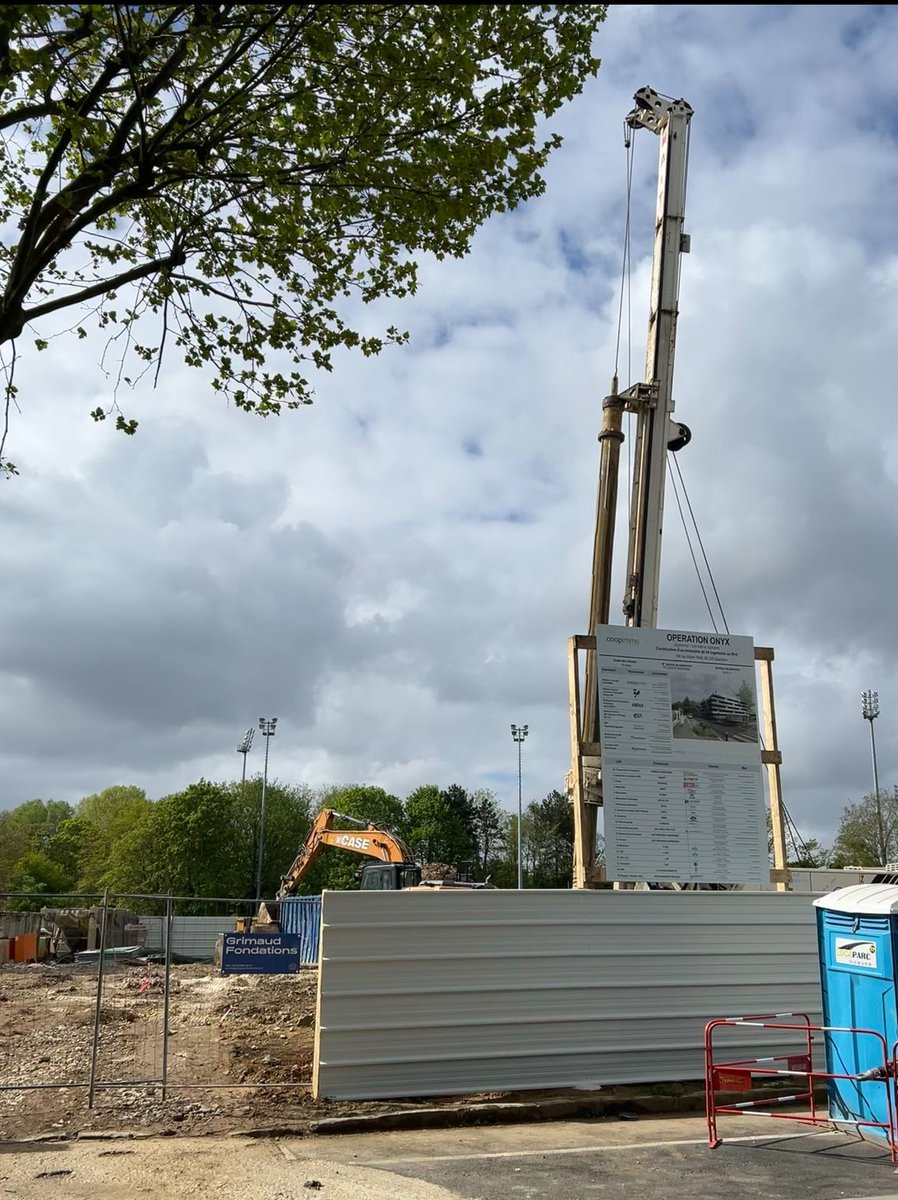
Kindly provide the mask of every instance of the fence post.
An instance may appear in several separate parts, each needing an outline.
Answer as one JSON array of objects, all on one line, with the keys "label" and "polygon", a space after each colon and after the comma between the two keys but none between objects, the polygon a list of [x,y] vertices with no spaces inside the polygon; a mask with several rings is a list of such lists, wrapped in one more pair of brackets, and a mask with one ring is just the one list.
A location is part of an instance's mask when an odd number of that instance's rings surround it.
[{"label": "fence post", "polygon": [[95,1092],[101,1024],[101,1016],[106,942],[108,918],[108,888],[103,893],[103,903],[101,921],[99,955],[98,961],[96,999],[89,1088],[88,1101],[88,1108],[93,1109]]},{"label": "fence post", "polygon": [[167,1099],[169,1029],[170,1009],[170,972],[172,956],[173,904],[171,892],[166,896],[164,924],[164,993],[163,1016],[162,1071],[162,1100]]}]

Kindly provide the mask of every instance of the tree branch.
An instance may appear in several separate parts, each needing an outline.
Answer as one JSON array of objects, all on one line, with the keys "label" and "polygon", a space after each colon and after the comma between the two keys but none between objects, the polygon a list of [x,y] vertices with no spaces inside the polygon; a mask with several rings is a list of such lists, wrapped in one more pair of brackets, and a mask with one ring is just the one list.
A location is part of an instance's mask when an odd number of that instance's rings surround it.
[{"label": "tree branch", "polygon": [[30,119],[54,115],[61,116],[63,111],[62,107],[56,102],[47,102],[24,105],[17,109],[11,110],[0,117],[0,130],[4,130]]},{"label": "tree branch", "polygon": [[235,293],[228,293],[214,286],[206,280],[179,273],[171,275],[173,279],[190,284],[199,291],[207,291],[233,303],[250,306],[271,309],[275,307],[274,301],[265,301],[252,299],[240,296]]},{"label": "tree branch", "polygon": [[2,435],[0,433],[0,470],[8,475],[16,473],[15,465],[4,462],[3,453],[9,432],[10,418],[10,410],[15,392],[15,386],[14,382],[17,357],[17,350],[15,340],[12,345],[10,366],[6,369],[6,379]]},{"label": "tree branch", "polygon": [[166,256],[141,265],[108,280],[103,280],[92,286],[67,296],[61,297],[27,310],[23,313],[22,326],[55,311],[88,301],[93,298],[115,291],[131,283],[172,267],[181,265],[185,259],[183,252],[177,253],[173,252]]},{"label": "tree branch", "polygon": [[[34,248],[41,221],[44,201],[50,181],[58,168],[72,139],[71,129],[64,129],[48,158],[47,163],[35,187],[32,201],[6,287],[5,298],[10,301],[19,289],[19,281]],[[83,116],[97,103],[108,85],[119,71],[119,67],[114,61],[107,64],[88,94],[75,110],[75,116]]]}]

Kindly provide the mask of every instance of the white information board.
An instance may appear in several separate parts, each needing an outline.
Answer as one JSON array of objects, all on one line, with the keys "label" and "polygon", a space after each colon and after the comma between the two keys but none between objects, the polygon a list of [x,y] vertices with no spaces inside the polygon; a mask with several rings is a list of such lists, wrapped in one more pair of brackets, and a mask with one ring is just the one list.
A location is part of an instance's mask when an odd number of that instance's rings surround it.
[{"label": "white information board", "polygon": [[765,804],[761,768],[753,642],[747,637],[604,625],[597,630],[598,697],[605,824],[606,872],[610,880],[740,883],[769,881]]}]

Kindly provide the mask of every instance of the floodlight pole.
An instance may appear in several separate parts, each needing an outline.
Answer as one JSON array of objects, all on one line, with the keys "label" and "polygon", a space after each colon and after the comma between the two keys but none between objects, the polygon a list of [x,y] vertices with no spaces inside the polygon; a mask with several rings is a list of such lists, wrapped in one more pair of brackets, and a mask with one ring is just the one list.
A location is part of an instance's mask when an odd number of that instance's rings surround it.
[{"label": "floodlight pole", "polygon": [[529,730],[529,725],[518,726],[512,723],[511,730],[513,739],[517,745],[518,759],[518,812],[517,835],[517,886],[519,890],[523,888],[522,850],[522,745],[528,734]]},{"label": "floodlight pole", "polygon": [[259,840],[256,881],[256,902],[260,901],[262,892],[262,878],[265,842],[265,829],[267,794],[267,780],[270,738],[275,735],[278,717],[269,718],[259,717],[259,728],[265,740],[265,747],[260,815],[259,830]]},{"label": "floodlight pole", "polygon": [[862,717],[869,722],[870,730],[872,763],[874,787],[874,796],[880,857],[884,866],[888,856],[888,848],[885,844],[885,838],[878,770],[874,728],[874,720],[880,716],[880,709],[878,692],[867,690],[862,693]]}]

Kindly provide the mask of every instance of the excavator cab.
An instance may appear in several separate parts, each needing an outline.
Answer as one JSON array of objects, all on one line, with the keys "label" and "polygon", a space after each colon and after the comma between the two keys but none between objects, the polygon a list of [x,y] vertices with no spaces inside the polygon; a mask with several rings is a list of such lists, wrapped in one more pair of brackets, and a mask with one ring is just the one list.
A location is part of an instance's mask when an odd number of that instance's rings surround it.
[{"label": "excavator cab", "polygon": [[363,866],[359,874],[359,890],[399,890],[418,886],[421,881],[421,868],[415,864],[407,863],[377,863]]}]

